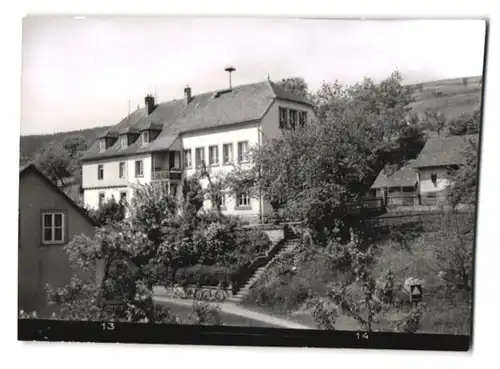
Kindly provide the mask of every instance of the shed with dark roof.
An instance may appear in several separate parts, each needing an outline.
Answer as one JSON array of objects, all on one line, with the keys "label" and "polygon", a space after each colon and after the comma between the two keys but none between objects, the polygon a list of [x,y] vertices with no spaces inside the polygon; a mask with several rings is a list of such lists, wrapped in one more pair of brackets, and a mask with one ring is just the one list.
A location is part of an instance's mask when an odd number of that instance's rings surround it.
[{"label": "shed with dark roof", "polygon": [[464,154],[468,145],[478,145],[478,134],[473,135],[451,136],[444,138],[432,138],[427,141],[416,160],[411,164],[414,168],[437,167],[442,167],[460,165],[464,164],[465,159]]}]

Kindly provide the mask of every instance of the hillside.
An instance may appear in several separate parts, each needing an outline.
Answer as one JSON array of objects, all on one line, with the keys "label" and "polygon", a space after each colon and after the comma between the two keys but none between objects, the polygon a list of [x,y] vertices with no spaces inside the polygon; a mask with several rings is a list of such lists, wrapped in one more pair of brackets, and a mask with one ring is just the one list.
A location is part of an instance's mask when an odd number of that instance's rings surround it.
[{"label": "hillside", "polygon": [[26,156],[24,157],[34,158],[35,154],[40,148],[63,141],[66,137],[74,135],[80,135],[92,142],[96,140],[98,136],[104,132],[109,127],[96,127],[87,129],[64,132],[60,132],[52,134],[34,135],[20,136],[20,149],[21,157]]},{"label": "hillside", "polygon": [[480,107],[481,99],[481,76],[472,77],[449,79],[430,82],[420,84],[412,85],[415,89],[415,102],[412,107],[413,111],[418,114],[422,114],[426,111],[435,111],[443,113],[449,119],[457,117],[463,113],[472,114],[474,110]]},{"label": "hillside", "polygon": [[[481,77],[477,77],[458,78],[428,82],[414,85],[416,102],[413,105],[413,111],[418,114],[422,114],[426,111],[438,111],[443,113],[449,118],[453,118],[458,116],[463,113],[471,113],[480,106],[481,92]],[[20,149],[21,155],[29,158],[33,158],[36,152],[42,147],[62,141],[65,137],[77,134],[83,136],[93,142],[107,127],[97,127],[78,131],[62,132],[53,134],[20,136]]]}]

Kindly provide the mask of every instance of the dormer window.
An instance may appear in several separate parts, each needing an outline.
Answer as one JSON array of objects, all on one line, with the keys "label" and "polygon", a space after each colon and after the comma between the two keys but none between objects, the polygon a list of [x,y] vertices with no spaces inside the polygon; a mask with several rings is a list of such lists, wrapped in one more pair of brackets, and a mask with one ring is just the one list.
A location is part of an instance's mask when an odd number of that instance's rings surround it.
[{"label": "dormer window", "polygon": [[128,145],[128,137],[127,135],[124,135],[120,136],[120,147],[122,148],[126,148]]},{"label": "dormer window", "polygon": [[146,131],[142,132],[141,136],[142,144],[145,145],[149,143],[149,139],[150,139],[149,135],[149,131]]},{"label": "dormer window", "polygon": [[106,140],[105,138],[101,138],[99,141],[99,150],[100,152],[104,152],[106,149]]}]

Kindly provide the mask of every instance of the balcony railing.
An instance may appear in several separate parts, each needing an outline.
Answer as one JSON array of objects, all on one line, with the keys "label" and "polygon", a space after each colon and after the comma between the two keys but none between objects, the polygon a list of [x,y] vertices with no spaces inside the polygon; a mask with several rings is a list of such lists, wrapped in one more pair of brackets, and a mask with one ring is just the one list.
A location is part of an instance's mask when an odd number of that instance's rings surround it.
[{"label": "balcony railing", "polygon": [[182,177],[182,170],[178,168],[172,168],[170,169],[162,169],[154,170],[152,174],[152,180],[154,181],[175,180],[180,180]]}]

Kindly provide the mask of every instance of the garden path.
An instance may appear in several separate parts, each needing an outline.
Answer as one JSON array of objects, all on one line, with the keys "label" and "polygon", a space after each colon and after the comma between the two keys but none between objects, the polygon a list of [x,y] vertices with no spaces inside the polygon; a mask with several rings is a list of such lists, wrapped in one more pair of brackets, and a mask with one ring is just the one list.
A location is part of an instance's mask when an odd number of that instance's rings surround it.
[{"label": "garden path", "polygon": [[[271,325],[291,329],[314,329],[314,328],[303,325],[283,319],[252,311],[241,307],[232,302],[224,302],[220,303],[212,303],[220,307],[221,311],[225,313],[239,316],[258,321]],[[158,295],[154,295],[154,301],[175,304],[186,306],[192,306],[195,300],[172,298]]]}]

